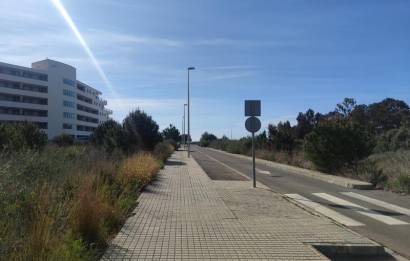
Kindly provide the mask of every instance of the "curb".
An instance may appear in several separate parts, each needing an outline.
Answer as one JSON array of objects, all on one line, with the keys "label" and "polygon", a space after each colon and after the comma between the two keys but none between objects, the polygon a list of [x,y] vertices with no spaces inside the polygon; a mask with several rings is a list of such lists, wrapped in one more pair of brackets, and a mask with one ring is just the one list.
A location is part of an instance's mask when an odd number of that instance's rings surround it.
[{"label": "curb", "polygon": [[[370,183],[343,177],[336,176],[311,170],[301,168],[287,165],[257,158],[256,157],[256,162],[264,165],[282,170],[288,171],[294,174],[301,175],[316,179],[333,184],[352,189],[367,190],[373,189],[373,185]],[[205,148],[207,149],[223,153],[229,155],[248,160],[253,160],[249,157],[244,155],[229,153],[225,151],[219,150],[212,148]]]}]

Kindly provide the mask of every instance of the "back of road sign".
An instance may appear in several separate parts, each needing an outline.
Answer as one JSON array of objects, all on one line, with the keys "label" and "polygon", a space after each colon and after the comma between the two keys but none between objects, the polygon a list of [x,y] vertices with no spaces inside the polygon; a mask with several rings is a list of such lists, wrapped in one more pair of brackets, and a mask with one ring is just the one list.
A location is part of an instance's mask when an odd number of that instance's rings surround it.
[{"label": "back of road sign", "polygon": [[261,123],[259,119],[257,117],[251,116],[253,117],[249,117],[245,122],[245,126],[248,131],[252,133],[259,131],[261,127]]},{"label": "back of road sign", "polygon": [[261,116],[261,101],[259,100],[245,100],[245,116]]}]

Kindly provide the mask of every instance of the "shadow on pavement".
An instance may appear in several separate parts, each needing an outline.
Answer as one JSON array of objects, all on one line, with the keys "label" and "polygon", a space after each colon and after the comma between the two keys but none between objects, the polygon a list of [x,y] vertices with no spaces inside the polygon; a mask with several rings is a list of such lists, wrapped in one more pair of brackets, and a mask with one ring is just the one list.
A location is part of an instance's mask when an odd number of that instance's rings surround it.
[{"label": "shadow on pavement", "polygon": [[168,166],[181,166],[186,165],[186,163],[181,161],[169,160],[167,161],[166,161],[165,165]]}]

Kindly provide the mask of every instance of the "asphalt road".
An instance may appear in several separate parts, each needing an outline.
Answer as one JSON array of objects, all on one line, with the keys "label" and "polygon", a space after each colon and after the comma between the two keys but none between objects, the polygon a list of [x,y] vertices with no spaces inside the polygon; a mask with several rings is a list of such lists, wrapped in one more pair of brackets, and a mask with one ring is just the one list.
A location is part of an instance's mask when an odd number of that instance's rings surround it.
[{"label": "asphalt road", "polygon": [[[257,164],[257,181],[268,187],[274,191],[297,199],[300,203],[305,204],[327,216],[347,226],[351,229],[381,244],[410,259],[410,197],[399,195],[395,193],[377,190],[358,190],[346,188],[319,180],[263,165]],[[251,160],[243,159],[225,153],[196,146],[191,146],[192,155],[212,179],[233,180],[244,180],[243,175],[251,177],[252,169]],[[248,185],[252,186],[251,179]]]}]

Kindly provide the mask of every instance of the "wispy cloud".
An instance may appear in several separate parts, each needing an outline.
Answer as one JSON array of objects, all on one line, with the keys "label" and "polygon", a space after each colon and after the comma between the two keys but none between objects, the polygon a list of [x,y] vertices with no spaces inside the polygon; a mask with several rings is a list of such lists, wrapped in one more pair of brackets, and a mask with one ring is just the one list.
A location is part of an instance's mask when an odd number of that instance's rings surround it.
[{"label": "wispy cloud", "polygon": [[168,109],[179,106],[179,105],[183,104],[184,100],[182,99],[160,99],[140,98],[108,98],[109,108],[120,110],[125,110],[129,111],[138,108],[145,110],[157,110]]},{"label": "wispy cloud", "polygon": [[180,47],[184,45],[182,41],[171,39],[158,37],[144,36],[137,35],[124,33],[120,33],[111,31],[92,30],[87,33],[87,39],[93,44],[105,44],[114,46],[117,45],[146,45],[153,46],[176,47]]}]

